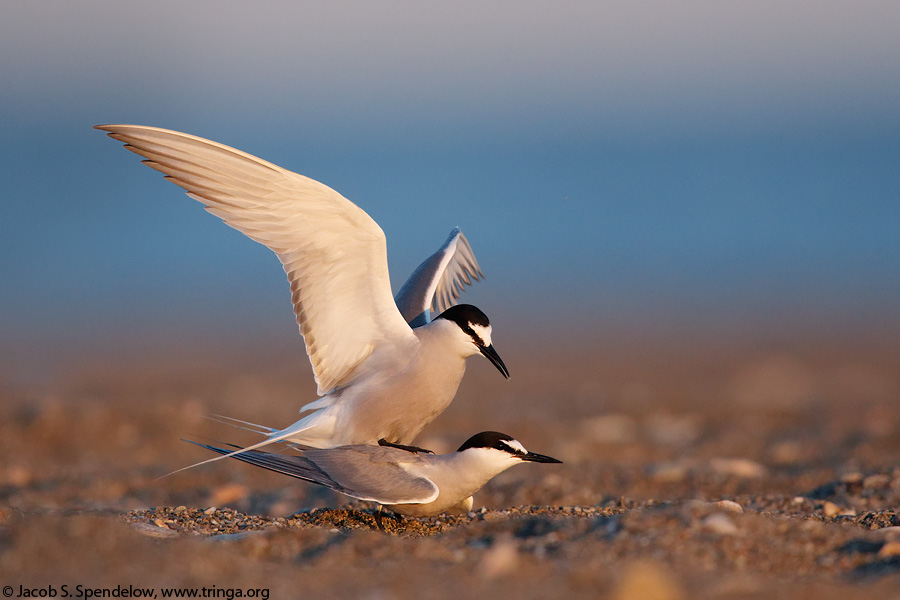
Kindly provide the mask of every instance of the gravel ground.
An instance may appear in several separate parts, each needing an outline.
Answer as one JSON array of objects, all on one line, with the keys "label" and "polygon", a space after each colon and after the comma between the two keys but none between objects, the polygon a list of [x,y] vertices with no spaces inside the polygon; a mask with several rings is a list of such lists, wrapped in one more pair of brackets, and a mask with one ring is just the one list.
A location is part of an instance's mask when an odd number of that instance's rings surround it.
[{"label": "gravel ground", "polygon": [[476,496],[476,509],[465,516],[409,519],[236,462],[224,461],[162,478],[172,470],[207,457],[179,437],[248,443],[253,436],[203,418],[216,412],[273,425],[288,423],[312,386],[302,366],[255,362],[211,366],[207,363],[131,367],[119,364],[81,369],[44,390],[1,385],[0,449],[0,585],[46,591],[113,590],[134,586],[207,588],[209,597],[243,594],[276,598],[446,598],[491,593],[530,598],[900,598],[900,422],[896,409],[900,383],[897,348],[828,346],[810,343],[685,353],[643,349],[554,352],[548,362],[529,359],[526,343],[504,356],[514,373],[508,385],[483,365],[473,365],[456,401],[418,440],[424,446],[448,452],[474,432],[490,428],[508,432],[532,450],[565,460],[563,465],[522,465],[500,475]]}]

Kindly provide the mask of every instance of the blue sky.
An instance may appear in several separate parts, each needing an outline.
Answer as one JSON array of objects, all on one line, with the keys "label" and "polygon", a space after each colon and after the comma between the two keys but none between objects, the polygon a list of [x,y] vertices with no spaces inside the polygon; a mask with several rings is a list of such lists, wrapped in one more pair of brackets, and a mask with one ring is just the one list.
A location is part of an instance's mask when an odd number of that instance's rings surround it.
[{"label": "blue sky", "polygon": [[805,326],[895,327],[900,290],[900,99],[900,6],[895,2],[525,2],[414,3],[198,2],[16,2],[4,7],[0,27],[0,103],[3,217],[0,221],[0,337],[1,377],[44,371],[89,347],[109,353],[142,336],[175,342],[192,332],[295,336],[281,265],[268,251],[223,225],[91,125],[110,122],[139,123],[186,131],[231,145],[326,183],[368,211],[386,232],[394,287],[457,225],[466,233],[488,277],[467,297],[510,328],[537,322],[541,334],[577,330],[585,335],[624,323],[680,323],[682,328],[802,321]]}]

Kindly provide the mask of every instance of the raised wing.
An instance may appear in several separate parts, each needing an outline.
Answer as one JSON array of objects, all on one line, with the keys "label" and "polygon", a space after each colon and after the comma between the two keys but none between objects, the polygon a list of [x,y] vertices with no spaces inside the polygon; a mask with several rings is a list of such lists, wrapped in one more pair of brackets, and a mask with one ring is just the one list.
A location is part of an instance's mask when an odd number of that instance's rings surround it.
[{"label": "raised wing", "polygon": [[128,125],[102,125],[95,128],[108,132],[109,136],[126,144],[126,148],[144,157],[144,164],[164,173],[167,179],[185,189],[189,196],[203,203],[208,211],[247,236],[273,250],[280,259],[289,279],[295,315],[314,371],[320,395],[348,382],[355,368],[371,354],[378,343],[403,343],[415,337],[391,298],[384,232],[364,211],[327,186],[228,146],[187,134],[152,127]]},{"label": "raised wing", "polygon": [[453,229],[441,248],[421,263],[401,288],[394,300],[404,319],[414,327],[426,324],[430,319],[429,309],[439,313],[452,306],[459,297],[466,286],[480,279],[483,275],[472,250],[462,231],[458,227]]},{"label": "raised wing", "polygon": [[249,450],[234,455],[233,451],[195,442],[190,442],[202,447],[253,465],[324,486],[357,499],[385,504],[419,504],[431,502],[440,494],[437,486],[427,478],[411,476],[394,462],[384,461],[373,462],[369,453],[358,451],[353,445],[324,450],[316,450],[313,457],[308,450],[301,455],[285,455]]}]

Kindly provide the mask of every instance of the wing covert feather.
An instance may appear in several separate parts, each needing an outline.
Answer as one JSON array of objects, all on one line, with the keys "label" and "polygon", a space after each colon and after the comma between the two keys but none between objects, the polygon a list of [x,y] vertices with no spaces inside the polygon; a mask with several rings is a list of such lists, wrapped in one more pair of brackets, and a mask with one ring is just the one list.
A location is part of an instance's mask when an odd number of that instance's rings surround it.
[{"label": "wing covert feather", "polygon": [[412,475],[402,468],[398,463],[422,460],[417,456],[404,450],[366,445],[354,445],[325,449],[308,449],[303,452],[303,457],[312,462],[343,488],[353,491],[357,494],[369,496],[384,504],[421,504],[431,502],[439,496],[438,486],[429,479]]}]

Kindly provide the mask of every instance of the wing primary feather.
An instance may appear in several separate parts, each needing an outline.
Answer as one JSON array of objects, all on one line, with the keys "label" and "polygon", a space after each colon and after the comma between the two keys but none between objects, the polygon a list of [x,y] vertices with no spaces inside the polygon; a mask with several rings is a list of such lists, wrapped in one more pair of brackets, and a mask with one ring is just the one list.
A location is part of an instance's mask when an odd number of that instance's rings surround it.
[{"label": "wing primary feather", "polygon": [[[406,348],[417,340],[391,297],[384,232],[363,210],[326,185],[223,144],[179,132],[145,126],[112,124],[96,126],[121,143],[130,151],[144,158],[145,165],[163,173],[166,179],[184,189],[188,196],[202,203],[206,210],[252,239],[272,249],[282,263],[290,281],[295,317],[306,344],[320,396],[349,383],[358,372],[357,368],[379,346]],[[316,343],[316,339],[328,340],[328,344]]]},{"label": "wing primary feather", "polygon": [[[313,462],[301,456],[285,456],[256,451],[247,451],[236,454],[229,450],[190,440],[184,440],[193,444],[207,449],[222,455],[229,455],[233,458],[252,465],[327,487],[348,495],[354,495],[332,479]],[[242,448],[232,444],[227,444],[240,451]]]},{"label": "wing primary feather", "polygon": [[[411,503],[421,503],[433,500],[439,493],[433,483],[426,480],[416,479],[412,482],[421,486],[423,483],[434,488],[426,499],[419,496],[407,497],[390,493],[384,494],[372,494],[342,485],[317,465],[315,461],[299,455],[285,455],[255,451],[245,451],[240,453],[197,442],[186,440],[193,444],[205,448],[222,455],[226,455],[249,464],[275,472],[327,487],[345,495],[361,500],[388,504]],[[239,446],[230,445],[240,450]],[[334,453],[335,449],[326,452]]]},{"label": "wing primary feather", "polygon": [[421,263],[405,283],[395,297],[395,301],[402,315],[409,323],[422,324],[427,323],[429,319],[428,311],[441,312],[454,304],[467,286],[481,279],[483,275],[469,243],[458,227],[453,229],[441,248]]}]

